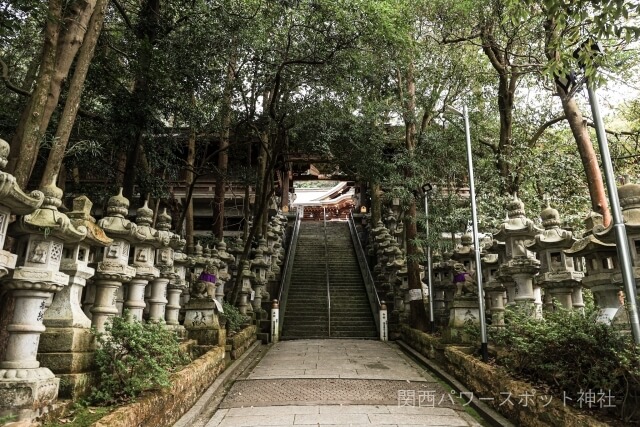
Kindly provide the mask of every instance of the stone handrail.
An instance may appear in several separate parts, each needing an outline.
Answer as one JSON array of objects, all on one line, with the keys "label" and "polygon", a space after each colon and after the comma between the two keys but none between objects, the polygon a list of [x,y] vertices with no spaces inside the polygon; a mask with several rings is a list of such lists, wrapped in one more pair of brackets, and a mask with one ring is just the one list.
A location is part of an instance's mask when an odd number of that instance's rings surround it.
[{"label": "stone handrail", "polygon": [[351,211],[348,217],[348,221],[352,239],[357,257],[360,269],[365,285],[372,312],[374,316],[376,326],[378,334],[380,333],[380,329],[379,312],[381,305],[378,295],[376,291],[374,281],[367,263],[365,253],[359,238],[357,232],[353,215],[353,211]]},{"label": "stone handrail", "polygon": [[328,322],[328,332],[329,338],[331,335],[331,308],[330,285],[329,273],[328,258],[328,245],[326,217],[326,213],[323,214],[324,236],[324,243],[325,265],[325,271],[327,294],[327,300]]},{"label": "stone handrail", "polygon": [[290,237],[285,264],[284,265],[278,297],[279,305],[279,316],[280,320],[279,325],[279,331],[281,334],[286,310],[287,298],[289,289],[293,265],[293,260],[295,256],[301,220],[303,216],[303,208],[299,208],[297,211],[293,229]]}]

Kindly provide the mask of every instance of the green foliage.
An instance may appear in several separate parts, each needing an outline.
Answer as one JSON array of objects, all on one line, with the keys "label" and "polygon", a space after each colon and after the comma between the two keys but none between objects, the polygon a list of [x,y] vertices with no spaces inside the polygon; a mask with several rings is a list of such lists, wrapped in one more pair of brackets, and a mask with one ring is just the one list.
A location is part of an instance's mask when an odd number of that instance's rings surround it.
[{"label": "green foliage", "polygon": [[492,338],[497,345],[505,349],[504,355],[498,357],[498,363],[514,373],[536,383],[543,383],[558,395],[567,394],[575,394],[581,390],[608,391],[617,398],[625,398],[631,393],[637,393],[640,389],[640,349],[634,345],[630,337],[607,324],[596,321],[598,317],[598,312],[587,297],[585,313],[569,311],[556,307],[555,311],[545,312],[544,319],[536,319],[530,316],[526,307],[505,311],[506,327],[491,330]]},{"label": "green foliage", "polygon": [[239,332],[242,327],[248,319],[248,317],[241,314],[237,307],[234,306],[226,301],[223,301],[223,308],[224,312],[220,315],[226,320],[226,327],[228,331],[234,333]]},{"label": "green foliage", "polygon": [[97,404],[106,405],[124,402],[136,397],[143,391],[163,387],[170,386],[169,374],[188,361],[188,357],[180,351],[178,340],[173,332],[166,329],[165,324],[155,323],[143,323],[136,321],[126,321],[126,315],[122,317],[113,317],[111,322],[106,324],[106,332],[97,334],[98,347],[96,351],[96,364],[98,372],[98,385],[89,397],[89,401]]}]

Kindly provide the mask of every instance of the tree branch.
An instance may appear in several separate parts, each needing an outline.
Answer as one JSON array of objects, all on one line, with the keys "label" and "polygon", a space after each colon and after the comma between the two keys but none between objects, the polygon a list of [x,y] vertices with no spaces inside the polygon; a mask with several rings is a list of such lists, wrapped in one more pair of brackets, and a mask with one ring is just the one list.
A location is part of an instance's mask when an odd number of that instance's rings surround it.
[{"label": "tree branch", "polygon": [[10,81],[9,74],[8,65],[0,58],[0,64],[2,67],[2,78],[5,82],[5,86],[10,90],[21,95],[26,96],[31,96],[31,93],[21,88],[14,84]]},{"label": "tree branch", "polygon": [[561,115],[546,122],[539,127],[530,139],[528,143],[529,147],[533,147],[544,132],[547,128],[557,123],[566,119],[566,115]]},{"label": "tree branch", "polygon": [[119,0],[112,0],[112,2],[115,6],[119,13],[122,17],[127,27],[132,31],[134,31],[134,29],[132,24],[123,6],[120,4]]}]

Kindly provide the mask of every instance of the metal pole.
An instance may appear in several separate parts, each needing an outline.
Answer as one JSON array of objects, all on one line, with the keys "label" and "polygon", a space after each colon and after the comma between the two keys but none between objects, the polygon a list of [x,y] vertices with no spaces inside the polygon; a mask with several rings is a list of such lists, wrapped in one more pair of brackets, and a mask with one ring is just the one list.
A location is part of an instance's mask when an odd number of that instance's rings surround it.
[{"label": "metal pole", "polygon": [[609,149],[603,121],[600,113],[598,101],[596,93],[591,82],[587,81],[588,94],[596,131],[610,204],[613,221],[612,227],[614,232],[617,252],[620,263],[623,284],[626,295],[626,299],[629,309],[629,320],[634,340],[636,344],[640,344],[640,323],[636,301],[637,295],[632,263],[624,221],[621,211]]},{"label": "metal pole", "polygon": [[[432,333],[436,332],[434,317],[434,293],[432,277],[432,264],[431,247],[429,243],[427,246],[427,272],[429,296],[429,312],[430,328]],[[425,207],[426,223],[426,229],[427,239],[429,238],[428,197],[428,193],[429,192],[425,191],[424,202]]]},{"label": "metal pole", "polygon": [[472,216],[473,233],[476,267],[476,272],[478,292],[479,313],[481,338],[481,352],[483,361],[488,361],[488,345],[484,302],[480,253],[480,249],[478,233],[477,211],[473,170],[472,154],[468,111],[466,105],[463,108],[463,114],[465,129],[467,158],[469,178]]}]

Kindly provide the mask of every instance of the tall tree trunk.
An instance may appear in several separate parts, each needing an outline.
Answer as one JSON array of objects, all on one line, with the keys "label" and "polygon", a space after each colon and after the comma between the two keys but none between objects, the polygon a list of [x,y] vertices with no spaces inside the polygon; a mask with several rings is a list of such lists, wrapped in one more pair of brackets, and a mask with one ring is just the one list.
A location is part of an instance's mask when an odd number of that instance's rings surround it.
[{"label": "tall tree trunk", "polygon": [[[410,203],[404,222],[406,237],[407,256],[408,286],[410,290],[419,290],[419,295],[422,296],[422,284],[420,278],[420,267],[419,260],[421,248],[415,243],[418,235],[417,226],[417,215],[416,200],[412,196]],[[416,144],[416,93],[414,69],[413,63],[409,63],[405,79],[406,83],[405,114],[404,113],[405,128],[405,144],[410,156],[414,155]],[[412,299],[410,302],[410,320],[411,326],[422,331],[426,331],[428,327],[428,319],[422,297],[418,299]],[[406,169],[405,174],[408,179],[412,177],[413,171]]]},{"label": "tall tree trunk", "polygon": [[577,145],[585,174],[593,211],[600,213],[603,217],[603,222],[604,226],[608,226],[612,219],[605,191],[602,177],[598,161],[585,121],[577,104],[574,98],[566,95],[562,88],[558,87],[563,109],[568,122]]},{"label": "tall tree trunk", "polygon": [[382,217],[381,212],[381,202],[380,198],[381,192],[381,188],[379,183],[372,183],[371,188],[371,219],[372,227],[376,228],[376,224],[380,221]]},{"label": "tall tree trunk", "polygon": [[[187,195],[184,218],[185,219],[187,250],[190,255],[194,252],[194,223],[192,190]],[[196,138],[196,134],[194,129],[191,129],[188,142],[187,161],[187,168],[185,176],[185,184],[187,188],[192,189],[194,181],[194,175],[193,170],[195,166]],[[180,222],[177,226],[181,228],[182,224]]]},{"label": "tall tree trunk", "polygon": [[227,66],[227,72],[223,96],[223,102],[221,112],[221,134],[217,164],[218,168],[218,172],[216,176],[216,181],[213,208],[213,233],[218,240],[222,240],[224,235],[224,206],[226,190],[226,178],[228,166],[228,153],[232,112],[231,106],[233,95],[233,87],[235,79],[235,73],[236,59],[234,53]]},{"label": "tall tree trunk", "polygon": [[59,22],[61,18],[62,0],[49,0],[47,23],[45,29],[44,46],[38,75],[35,88],[31,95],[28,105],[23,114],[25,119],[23,128],[17,131],[12,142],[12,148],[17,148],[17,156],[13,172],[17,183],[20,187],[25,188],[29,179],[33,162],[36,157],[42,134],[40,130],[40,120],[46,104],[51,80],[55,69],[56,59],[56,47],[59,35]]},{"label": "tall tree trunk", "polygon": [[97,0],[96,6],[89,23],[88,32],[80,49],[73,76],[70,83],[69,90],[62,115],[59,122],[52,148],[49,154],[40,185],[42,186],[55,184],[58,175],[63,162],[65,152],[78,111],[86,77],[102,27],[107,6],[109,0]]},{"label": "tall tree trunk", "polygon": [[[83,41],[89,20],[93,13],[96,0],[76,0],[71,6],[67,15],[61,20],[61,11],[51,24],[56,26],[58,34],[55,43],[55,65],[48,80],[47,97],[41,111],[37,117],[33,117],[30,109],[25,109],[21,118],[16,136],[26,133],[34,132],[31,128],[37,120],[40,135],[44,135],[48,127],[52,115],[58,103],[63,83],[67,77],[74,59]],[[20,139],[13,139],[12,144],[12,157],[16,158],[15,163],[11,162],[10,167],[23,169],[28,167],[28,171],[22,172],[27,174],[27,181],[30,176],[36,161],[39,148],[37,143],[34,148],[27,146],[27,150],[24,154],[20,153],[24,145],[20,143]]]},{"label": "tall tree trunk", "polygon": [[[555,86],[561,101],[564,112],[577,145],[585,174],[593,211],[600,213],[603,217],[603,225],[608,226],[612,219],[596,154],[580,110],[572,96],[559,84],[559,80],[556,76]],[[544,24],[545,34],[545,53],[548,60],[556,60],[560,55],[553,46],[557,45],[556,41],[559,36],[555,20],[552,16],[548,16]]]},{"label": "tall tree trunk", "polygon": [[145,0],[141,9],[139,22],[136,36],[142,42],[137,53],[138,63],[138,70],[131,97],[139,107],[132,116],[131,123],[133,130],[132,144],[127,151],[126,171],[123,181],[123,195],[129,199],[133,197],[134,189],[137,179],[137,170],[141,155],[144,151],[144,138],[149,122],[149,105],[151,96],[149,86],[150,73],[152,65],[154,47],[160,35],[160,25],[161,7],[160,0]]}]

